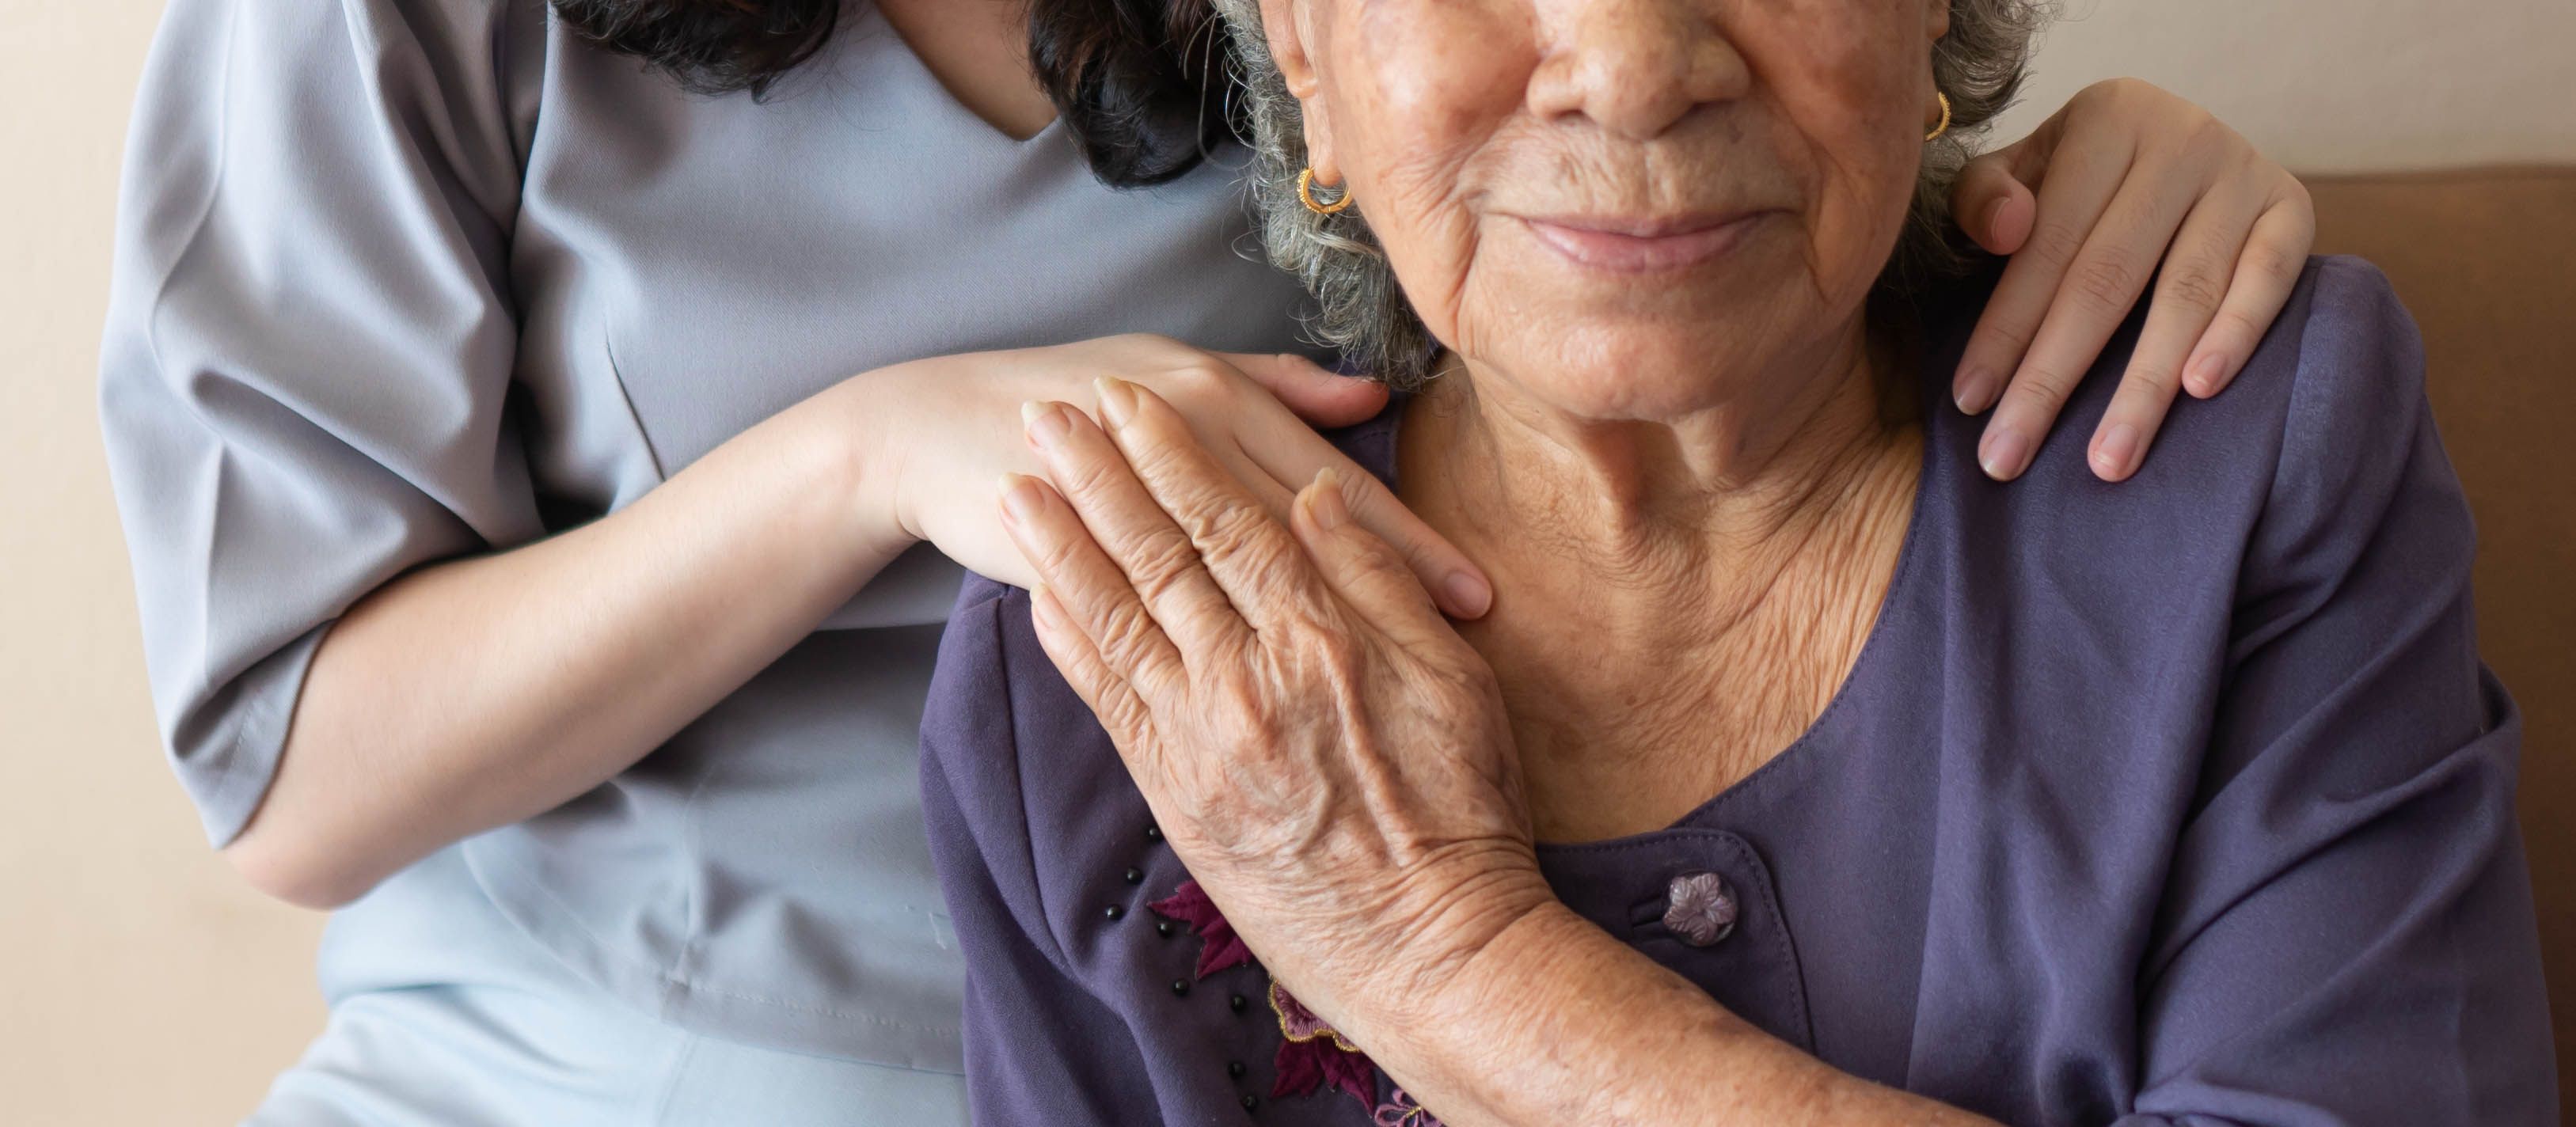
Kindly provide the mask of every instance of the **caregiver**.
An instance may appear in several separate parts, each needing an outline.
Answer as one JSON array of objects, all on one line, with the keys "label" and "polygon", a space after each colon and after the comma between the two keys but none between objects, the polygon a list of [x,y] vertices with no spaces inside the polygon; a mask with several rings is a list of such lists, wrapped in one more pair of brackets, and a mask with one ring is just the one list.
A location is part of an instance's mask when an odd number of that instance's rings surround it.
[{"label": "caregiver", "polygon": [[[1233,472],[1278,504],[1340,454],[1289,418],[1341,424],[1376,414],[1384,393],[1290,357],[1307,304],[1296,282],[1252,258],[1214,26],[1198,5],[792,0],[173,0],[151,58],[132,134],[103,367],[102,405],[167,749],[212,838],[256,886],[301,905],[340,907],[318,958],[331,1024],[253,1118],[260,1123],[959,1121],[959,967],[914,797],[918,712],[960,565],[1027,582],[989,501],[1000,472],[1031,469],[1015,410],[1116,373],[1170,399]],[[2094,447],[2105,477],[2133,471],[2178,382],[2209,394],[2250,355],[2310,237],[2297,185],[2194,107],[2127,83],[2088,91],[2032,139],[1979,166],[1955,199],[1973,237],[2016,258],[1958,389],[1972,409],[1998,403],[1986,465],[2010,477],[2172,244],[2120,414]],[[1490,588],[1464,557],[1382,493],[1368,495],[1356,519],[1399,545],[1453,615],[1479,615]]]}]

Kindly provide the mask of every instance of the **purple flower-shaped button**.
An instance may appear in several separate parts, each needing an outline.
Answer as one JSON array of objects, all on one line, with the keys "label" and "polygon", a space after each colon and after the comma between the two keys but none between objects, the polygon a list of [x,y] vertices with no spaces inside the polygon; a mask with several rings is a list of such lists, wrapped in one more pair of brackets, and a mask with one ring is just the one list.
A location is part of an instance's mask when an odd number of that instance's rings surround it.
[{"label": "purple flower-shaped button", "polygon": [[1708,947],[1724,939],[1731,933],[1738,916],[1738,904],[1725,880],[1717,873],[1701,871],[1681,874],[1673,878],[1668,888],[1668,904],[1662,920],[1668,930],[1687,944],[1696,947]]}]

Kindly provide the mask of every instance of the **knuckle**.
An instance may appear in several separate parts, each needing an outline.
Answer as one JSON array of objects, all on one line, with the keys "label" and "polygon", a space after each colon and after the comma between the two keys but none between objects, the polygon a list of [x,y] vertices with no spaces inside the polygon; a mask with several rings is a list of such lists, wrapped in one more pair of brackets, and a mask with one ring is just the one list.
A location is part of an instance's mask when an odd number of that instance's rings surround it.
[{"label": "knuckle", "polygon": [[2179,383],[2179,369],[2177,364],[2157,363],[2133,365],[2123,378],[2122,393],[2133,395],[2140,392],[2149,393],[2157,402],[2167,399]]},{"label": "knuckle", "polygon": [[2212,158],[2225,156],[2245,147],[2233,129],[2203,107],[2186,103],[2188,107],[2176,124],[2186,152]]},{"label": "knuckle", "polygon": [[2250,346],[2261,340],[2269,326],[2260,323],[2242,311],[2230,309],[2222,311],[2216,319],[2216,325],[2227,335]]},{"label": "knuckle", "polygon": [[1047,576],[1065,575],[1073,565],[1079,546],[1070,539],[1045,545],[1036,564],[1040,573]]},{"label": "knuckle", "polygon": [[[2035,340],[2039,317],[2018,308],[2007,309],[2000,305],[1990,305],[1986,317],[1973,334],[1971,351],[2012,358],[2017,358],[2027,352]],[[2008,358],[2004,363],[2013,363]]]},{"label": "knuckle", "polygon": [[1189,355],[1177,359],[1164,374],[1164,380],[1173,394],[1194,399],[1212,399],[1231,392],[1235,384],[1235,372],[1230,366],[1202,352],[1191,350]]},{"label": "knuckle", "polygon": [[1256,506],[1239,503],[1227,503],[1193,515],[1188,536],[1201,552],[1211,558],[1237,560],[1274,550],[1276,525],[1267,514]]},{"label": "knuckle", "polygon": [[1087,499],[1099,497],[1109,490],[1117,475],[1118,469],[1112,466],[1113,459],[1086,457],[1069,458],[1071,464],[1057,467],[1053,477],[1061,493],[1070,498]]},{"label": "knuckle", "polygon": [[1099,625],[1100,634],[1096,641],[1097,649],[1113,669],[1132,671],[1142,666],[1154,628],[1150,619],[1139,605],[1123,601],[1104,608]]},{"label": "knuckle", "polygon": [[2169,265],[2159,284],[2158,299],[2199,315],[2205,315],[2216,308],[2224,298],[2225,284],[2214,267],[2205,260],[2194,259]]},{"label": "knuckle", "polygon": [[2026,365],[2013,379],[2007,394],[2051,411],[2064,402],[2081,376],[2080,372],[2070,373],[2053,365],[2034,362]]},{"label": "knuckle", "polygon": [[2250,251],[2251,265],[2258,275],[2284,286],[2294,285],[2305,268],[2306,262],[2303,248],[2276,246],[2263,246]]},{"label": "knuckle", "polygon": [[[1273,695],[1252,677],[1238,672],[1217,678],[1210,688],[1211,697],[1236,730],[1245,733],[1265,733],[1271,731],[1278,718],[1278,711]],[[1254,745],[1267,744],[1267,740],[1253,740]]]},{"label": "knuckle", "polygon": [[2138,292],[2139,279],[2133,269],[2114,258],[2096,257],[2079,263],[2068,275],[2067,286],[2069,292],[2098,312],[2115,316],[2126,311]]},{"label": "knuckle", "polygon": [[1410,582],[1414,579],[1412,566],[1392,546],[1373,537],[1367,537],[1352,554],[1348,564],[1354,577],[1381,580],[1402,580]]},{"label": "knuckle", "polygon": [[1172,436],[1156,429],[1140,428],[1123,435],[1129,440],[1121,449],[1126,456],[1128,466],[1139,481],[1151,483],[1169,482],[1185,477],[1189,468],[1178,444],[1169,440]]},{"label": "knuckle", "polygon": [[1126,553],[1136,592],[1150,604],[1158,603],[1174,594],[1198,559],[1198,554],[1190,543],[1176,532],[1159,529],[1140,535]]},{"label": "knuckle", "polygon": [[2090,227],[2077,225],[2057,216],[2045,217],[2036,225],[2023,253],[2032,255],[2045,264],[2061,264],[2071,261],[2081,249],[2090,231]]}]

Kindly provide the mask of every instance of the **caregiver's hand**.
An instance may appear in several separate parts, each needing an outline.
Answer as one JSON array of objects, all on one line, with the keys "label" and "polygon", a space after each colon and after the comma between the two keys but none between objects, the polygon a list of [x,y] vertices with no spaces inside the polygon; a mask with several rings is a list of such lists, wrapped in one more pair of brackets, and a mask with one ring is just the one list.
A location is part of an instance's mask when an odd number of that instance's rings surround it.
[{"label": "caregiver's hand", "polygon": [[2180,387],[2203,399],[2221,391],[2246,361],[2287,300],[2314,241],[2314,212],[2308,193],[2296,179],[2199,106],[2144,82],[2124,78],[2088,86],[2027,138],[1977,158],[1964,170],[1951,195],[1960,228],[1988,251],[2012,258],[1962,357],[1952,388],[1959,406],[1970,414],[1996,408],[1980,448],[1980,463],[1996,478],[2011,479],[2025,470],[2070,393],[2155,277],[2144,329],[2114,400],[2092,437],[2088,460],[2097,475],[2116,482],[2136,472]]},{"label": "caregiver's hand", "polygon": [[1064,403],[1033,404],[1026,433],[1059,490],[1031,476],[1004,483],[1003,519],[1038,574],[1033,604],[1040,641],[1113,738],[1172,846],[1270,968],[1322,1015],[1339,1019],[1355,991],[1382,997],[1422,997],[1425,976],[1458,963],[1551,894],[1540,876],[1500,695],[1487,665],[1443,620],[1396,553],[1353,519],[1350,501],[1371,478],[1324,473],[1296,496],[1283,524],[1274,505],[1237,482],[1158,395],[1108,379],[1100,391],[1107,432]]},{"label": "caregiver's hand", "polygon": [[1352,490],[1353,519],[1397,548],[1422,588],[1434,593],[1444,611],[1464,619],[1482,616],[1490,601],[1490,584],[1470,561],[1308,426],[1348,425],[1376,415],[1387,399],[1383,384],[1336,375],[1299,356],[1211,353],[1165,338],[1139,334],[1047,347],[931,358],[887,369],[851,391],[855,411],[894,413],[909,423],[885,437],[884,457],[893,470],[893,521],[912,538],[926,540],[971,570],[1016,586],[1031,586],[1035,577],[995,520],[988,496],[999,474],[1036,468],[1016,421],[1020,403],[1089,399],[1095,378],[1113,375],[1151,387],[1178,411],[1202,448],[1272,516],[1283,516],[1295,491],[1328,467],[1372,487]]}]

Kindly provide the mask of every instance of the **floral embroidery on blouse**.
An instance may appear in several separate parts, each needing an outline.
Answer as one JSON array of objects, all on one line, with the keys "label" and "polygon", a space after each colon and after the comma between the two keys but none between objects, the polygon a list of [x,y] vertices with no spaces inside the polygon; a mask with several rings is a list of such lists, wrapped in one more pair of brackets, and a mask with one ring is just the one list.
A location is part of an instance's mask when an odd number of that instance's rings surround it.
[{"label": "floral embroidery on blouse", "polygon": [[1407,1092],[1399,1088],[1394,1090],[1390,1101],[1377,1108],[1373,1118],[1375,1127],[1445,1127],[1439,1120],[1413,1100]]},{"label": "floral embroidery on blouse", "polygon": [[[1340,1090],[1371,1110],[1377,1127],[1442,1127],[1439,1121],[1398,1088],[1389,1103],[1375,1104],[1378,1070],[1366,1054],[1304,1005],[1274,979],[1268,986],[1267,997],[1284,1039],[1275,1056],[1272,1098],[1298,1097],[1327,1089]],[[1189,926],[1202,942],[1194,973],[1196,978],[1252,962],[1252,954],[1196,880],[1185,881],[1170,897],[1147,904],[1152,912]]]},{"label": "floral embroidery on blouse", "polygon": [[1272,1098],[1306,1094],[1325,1087],[1337,1088],[1357,1099],[1364,1110],[1374,1103],[1376,1066],[1363,1052],[1300,1003],[1274,979],[1268,990],[1268,1000],[1278,1019],[1284,1039],[1273,1061],[1277,1075]]},{"label": "floral embroidery on blouse", "polygon": [[1252,954],[1195,879],[1183,883],[1171,897],[1147,904],[1148,910],[1191,927],[1203,943],[1193,977],[1202,980],[1212,973],[1251,962]]}]

